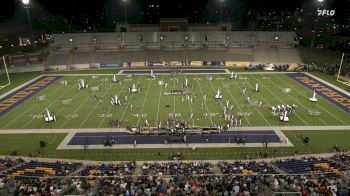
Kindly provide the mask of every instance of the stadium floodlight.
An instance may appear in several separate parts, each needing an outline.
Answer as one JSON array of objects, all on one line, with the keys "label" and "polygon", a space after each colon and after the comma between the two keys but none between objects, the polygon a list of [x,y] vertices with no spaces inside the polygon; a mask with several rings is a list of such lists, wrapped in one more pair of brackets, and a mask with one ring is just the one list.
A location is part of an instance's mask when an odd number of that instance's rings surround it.
[{"label": "stadium floodlight", "polygon": [[318,2],[323,2],[323,0],[318,0]]},{"label": "stadium floodlight", "polygon": [[29,6],[30,0],[22,0],[22,3],[26,6],[24,6],[26,10],[29,24],[31,33],[31,37],[33,42],[34,50],[36,50],[36,46],[33,32],[31,21],[29,11]]}]

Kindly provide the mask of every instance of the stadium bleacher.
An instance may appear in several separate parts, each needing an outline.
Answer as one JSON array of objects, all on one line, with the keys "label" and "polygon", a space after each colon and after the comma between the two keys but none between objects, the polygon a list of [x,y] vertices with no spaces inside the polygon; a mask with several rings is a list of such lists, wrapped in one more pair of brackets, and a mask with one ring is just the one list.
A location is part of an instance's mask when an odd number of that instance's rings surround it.
[{"label": "stadium bleacher", "polygon": [[195,48],[207,46],[208,47],[252,47],[257,46],[283,48],[293,48],[298,43],[294,40],[296,36],[294,32],[226,32],[204,31],[195,31],[191,32],[148,32],[108,33],[62,34],[53,34],[53,41],[50,45],[51,49],[62,50],[72,49],[81,50],[100,48],[119,48],[123,47],[128,48],[140,48],[141,46],[152,49],[158,49],[161,47],[169,48],[190,46]]},{"label": "stadium bleacher", "polygon": [[310,159],[293,160],[295,159],[281,160],[276,162],[275,164],[280,168],[291,174],[302,173],[319,173],[332,172],[337,173],[339,172],[338,168],[340,168],[340,165],[335,162],[331,161],[327,159],[317,158],[308,158]]},{"label": "stadium bleacher", "polygon": [[212,174],[214,173],[212,164],[205,162],[197,161],[199,162],[192,162],[188,163],[180,162],[155,163],[144,163],[142,166],[142,172],[141,176],[156,175],[156,176],[161,175],[183,175],[189,177],[187,176],[200,175],[205,175]]},{"label": "stadium bleacher", "polygon": [[10,168],[14,166],[23,162],[23,160],[19,158],[20,159],[14,158],[3,158],[5,159],[0,158],[0,171]]},{"label": "stadium bleacher", "polygon": [[[161,195],[254,195],[270,195],[285,192],[306,195],[349,195],[350,176],[349,167],[350,153],[342,153],[326,158],[319,158],[313,157],[298,159],[286,159],[269,162],[265,161],[231,161],[220,162],[216,165],[203,161],[180,162],[176,161],[166,162],[145,162],[138,166],[136,162],[104,163],[93,164],[89,163],[77,163],[65,162],[44,162],[28,160],[24,163],[20,163],[17,167],[18,160],[13,158],[5,158],[0,160],[3,165],[9,163],[12,168],[0,174],[0,195],[21,193],[25,195],[34,194],[77,194],[100,195],[137,195],[150,195],[154,194]],[[328,175],[329,170],[325,169],[325,163],[339,171],[332,175]],[[276,165],[281,170],[289,171],[289,174],[281,174],[271,166]],[[79,176],[69,176],[74,172]],[[30,176],[35,178],[24,178],[24,176]]]},{"label": "stadium bleacher", "polygon": [[81,166],[81,163],[76,163],[56,162],[53,163],[49,162],[45,162],[31,161],[17,167],[11,169],[3,173],[6,175],[10,178],[18,179],[29,178],[34,178],[50,176],[64,176],[74,171],[79,167]]},{"label": "stadium bleacher", "polygon": [[264,162],[258,162],[252,161],[246,162],[236,161],[232,163],[230,163],[223,161],[225,162],[219,162],[218,165],[220,169],[223,174],[234,174],[253,175],[268,174],[272,174],[277,173],[273,168],[273,167],[268,165],[268,163]]},{"label": "stadium bleacher", "polygon": [[120,162],[122,163],[114,164],[109,164],[101,163],[97,165],[88,165],[85,169],[81,171],[81,176],[87,176],[91,177],[98,176],[124,176],[133,175],[134,173],[135,168],[136,164],[135,162]]}]

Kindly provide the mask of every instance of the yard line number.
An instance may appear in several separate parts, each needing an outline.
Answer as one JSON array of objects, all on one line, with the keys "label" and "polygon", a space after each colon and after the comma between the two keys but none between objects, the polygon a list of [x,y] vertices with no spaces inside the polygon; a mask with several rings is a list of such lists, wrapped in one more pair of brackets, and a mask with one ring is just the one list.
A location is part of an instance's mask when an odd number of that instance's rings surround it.
[{"label": "yard line number", "polygon": [[146,118],[147,116],[147,114],[145,113],[141,113],[143,114],[130,114],[133,116],[137,118],[139,118],[141,115],[142,118]]},{"label": "yard line number", "polygon": [[112,116],[112,114],[108,113],[106,114],[98,114],[96,115],[100,118],[111,118]]}]

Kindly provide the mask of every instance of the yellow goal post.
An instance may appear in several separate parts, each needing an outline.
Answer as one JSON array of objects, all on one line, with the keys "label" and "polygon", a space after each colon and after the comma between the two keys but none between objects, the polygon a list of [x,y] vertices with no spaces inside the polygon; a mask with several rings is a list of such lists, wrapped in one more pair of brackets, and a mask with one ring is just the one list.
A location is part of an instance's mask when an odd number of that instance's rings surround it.
[{"label": "yellow goal post", "polygon": [[344,81],[341,77],[340,79],[340,75],[342,67],[344,57],[345,53],[343,53],[342,56],[341,60],[340,65],[337,76],[337,81],[341,83],[350,87],[350,78],[348,81]]},{"label": "yellow goal post", "polygon": [[4,88],[10,85],[11,83],[10,77],[8,71],[6,62],[5,57],[5,56],[2,57],[3,63],[3,65],[0,63],[0,68],[1,66],[5,66],[4,67],[3,71],[1,68],[0,71],[0,81],[2,81],[2,79],[3,75],[7,75],[3,77],[5,77],[8,78],[4,80],[6,80],[5,84],[0,84],[0,89]]}]

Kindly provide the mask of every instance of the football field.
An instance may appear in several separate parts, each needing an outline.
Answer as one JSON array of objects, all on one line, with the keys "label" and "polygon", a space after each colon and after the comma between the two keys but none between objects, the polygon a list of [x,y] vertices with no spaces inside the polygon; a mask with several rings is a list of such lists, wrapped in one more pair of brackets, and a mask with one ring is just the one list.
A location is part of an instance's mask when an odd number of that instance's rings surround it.
[{"label": "football field", "polygon": [[[151,79],[150,75],[133,75],[129,78],[125,75],[116,75],[118,82],[114,84],[111,80],[113,75],[64,75],[33,96],[6,113],[0,116],[0,129],[73,129],[86,128],[137,127],[157,127],[159,124],[164,127],[169,126],[169,121],[174,119],[178,122],[185,123],[187,127],[208,127],[216,125],[226,125],[230,122],[225,118],[224,111],[235,118],[241,118],[241,125],[232,125],[240,127],[275,126],[350,126],[350,114],[319,95],[317,102],[310,102],[309,98],[313,96],[313,91],[305,87],[287,75],[282,73],[269,74],[249,73],[240,73],[236,80],[229,79],[230,74],[172,74],[156,75],[156,79]],[[271,108],[278,105],[293,105],[297,105],[296,112],[288,114],[289,122],[281,122],[278,116],[273,115]],[[56,116],[57,122],[46,123],[43,119],[45,112],[45,107]],[[83,80],[88,84],[88,88],[79,90],[78,86],[79,80]],[[122,105],[112,105],[110,100],[117,95]],[[129,89],[134,85],[140,89],[140,93],[130,93]],[[219,102],[214,98],[219,89],[223,98]],[[259,92],[255,92],[255,85],[259,83]],[[111,125],[112,120],[117,121],[118,125]],[[247,92],[242,95],[241,91],[246,88]],[[186,79],[189,87],[184,88]]]}]

